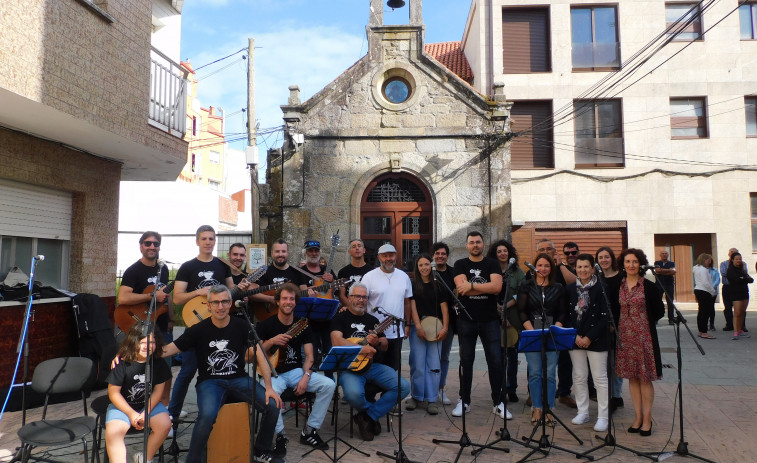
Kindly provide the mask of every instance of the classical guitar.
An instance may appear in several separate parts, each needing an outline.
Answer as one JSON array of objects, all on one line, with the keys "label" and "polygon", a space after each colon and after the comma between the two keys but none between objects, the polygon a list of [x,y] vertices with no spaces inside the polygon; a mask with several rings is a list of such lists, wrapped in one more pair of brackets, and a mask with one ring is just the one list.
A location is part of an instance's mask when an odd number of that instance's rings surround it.
[{"label": "classical guitar", "polygon": [[[348,369],[353,373],[360,374],[367,370],[372,364],[373,358],[366,354],[359,354],[351,364]],[[391,317],[387,317],[381,322],[375,326],[371,333],[377,335],[382,333],[395,322],[395,318]],[[351,337],[346,340],[355,344],[364,346],[368,344],[366,338],[367,337]]]},{"label": "classical guitar", "polygon": [[[338,290],[350,282],[346,277],[332,282],[323,282],[321,285],[298,291],[297,294],[300,297],[309,297],[309,289],[314,289],[317,293],[316,297],[323,298],[331,298],[326,296],[335,290]],[[259,321],[264,320],[276,314],[278,309],[274,304],[259,302],[255,301],[252,305],[254,316]],[[276,289],[286,282],[282,282],[277,284],[268,286],[264,291],[259,291],[264,288],[255,288],[254,294],[262,293],[268,295],[274,295]],[[249,290],[245,295],[250,292]]]},{"label": "classical guitar", "polygon": [[[337,247],[339,245],[340,241],[339,231],[337,229],[337,233],[331,236],[331,242],[332,246],[330,250],[329,256],[327,260],[327,266],[324,272],[324,275],[332,272],[332,269]],[[329,298],[333,298],[333,288],[325,293],[324,297]],[[317,278],[315,286],[321,286],[326,282],[321,278]]]},{"label": "classical guitar", "polygon": [[[207,296],[196,296],[185,303],[182,312],[182,317],[187,328],[210,316],[210,311],[207,302]],[[242,299],[246,296],[263,292],[262,288],[256,288],[253,292],[240,290],[238,285],[231,290],[232,300],[238,300]],[[260,278],[266,271],[268,267],[264,266],[251,273],[242,281],[253,282]]]},{"label": "classical guitar", "polygon": [[[123,332],[127,332],[133,326],[135,322],[141,322],[146,321],[150,303],[149,302],[134,304],[119,304],[114,311],[114,319],[119,329]],[[154,322],[161,315],[167,312],[169,304],[165,303],[157,306],[153,313],[152,321]],[[159,289],[167,294],[172,292],[175,282],[172,282]],[[151,294],[156,285],[150,285],[140,294]]]},{"label": "classical guitar", "polygon": [[[307,327],[309,322],[307,318],[302,318],[294,323],[284,334],[288,335],[294,338],[303,332]],[[279,359],[281,350],[281,346],[274,345],[267,354],[271,363],[275,369],[278,367]],[[257,368],[258,373],[262,375],[259,364]]]}]

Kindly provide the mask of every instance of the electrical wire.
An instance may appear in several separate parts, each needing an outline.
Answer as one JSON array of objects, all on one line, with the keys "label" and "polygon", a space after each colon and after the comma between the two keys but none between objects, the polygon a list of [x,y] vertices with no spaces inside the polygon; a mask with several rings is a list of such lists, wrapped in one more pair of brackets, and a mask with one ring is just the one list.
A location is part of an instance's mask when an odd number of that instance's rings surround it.
[{"label": "electrical wire", "polygon": [[239,50],[235,52],[206,64],[193,69],[195,72],[203,68],[219,62],[229,58],[243,51],[247,50],[247,47],[244,47]]}]

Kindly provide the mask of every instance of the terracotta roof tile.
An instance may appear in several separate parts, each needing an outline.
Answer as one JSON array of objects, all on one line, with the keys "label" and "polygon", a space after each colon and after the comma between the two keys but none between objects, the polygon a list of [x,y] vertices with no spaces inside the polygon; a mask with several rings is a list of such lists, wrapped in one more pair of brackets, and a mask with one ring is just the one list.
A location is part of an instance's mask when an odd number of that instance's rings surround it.
[{"label": "terracotta roof tile", "polygon": [[426,53],[438,61],[462,79],[470,84],[473,82],[473,75],[469,64],[461,48],[461,41],[452,42],[430,43],[424,45]]}]

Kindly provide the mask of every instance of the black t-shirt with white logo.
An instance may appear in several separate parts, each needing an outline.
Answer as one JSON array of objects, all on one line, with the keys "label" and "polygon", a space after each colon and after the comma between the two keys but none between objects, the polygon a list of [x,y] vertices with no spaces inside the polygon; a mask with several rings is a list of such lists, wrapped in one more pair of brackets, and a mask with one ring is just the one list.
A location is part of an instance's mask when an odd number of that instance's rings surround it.
[{"label": "black t-shirt with white logo", "polygon": [[284,270],[279,269],[272,265],[267,268],[265,274],[256,282],[261,286],[266,286],[281,283],[288,281],[299,287],[299,286],[307,283],[308,278],[291,266],[289,266]]},{"label": "black t-shirt with white logo", "polygon": [[[305,344],[312,344],[311,331],[310,325],[299,334],[291,339],[286,346],[273,346],[279,351],[278,364],[276,367],[277,373],[283,373],[303,366],[302,346]],[[300,318],[295,316],[292,325],[283,325],[276,315],[256,324],[256,329],[261,340],[266,341],[280,334],[286,333]]]},{"label": "black t-shirt with white logo", "polygon": [[[500,275],[501,269],[497,261],[488,257],[484,257],[481,261],[475,262],[467,258],[461,259],[455,262],[453,269],[455,277],[459,275],[464,275],[467,281],[476,284],[484,284],[490,282],[492,274]],[[458,298],[475,322],[488,322],[499,318],[496,304],[497,294],[482,294],[473,296],[459,296]]]},{"label": "black t-shirt with white logo", "polygon": [[237,317],[230,317],[228,325],[220,329],[214,325],[211,318],[206,319],[186,329],[182,335],[174,341],[179,350],[184,351],[194,347],[198,362],[198,383],[208,379],[231,379],[245,376],[245,353],[248,347],[248,328],[245,321]]},{"label": "black t-shirt with white logo", "polygon": [[[139,260],[126,269],[123,274],[121,282],[121,286],[132,288],[134,294],[141,294],[148,286],[157,284],[157,264],[154,266],[147,266]],[[167,312],[158,317],[156,323],[161,332],[167,332],[169,317]],[[168,284],[169,276],[169,272],[167,267],[163,266],[161,270],[160,279],[158,286],[159,288]]]},{"label": "black t-shirt with white logo", "polygon": [[[140,411],[144,409],[145,395],[145,363],[135,362],[120,361],[109,374],[106,379],[106,383],[122,387],[120,392],[131,408],[136,411]],[[157,385],[168,381],[172,376],[170,369],[164,359],[160,358],[154,358],[153,368],[153,384]]]},{"label": "black t-shirt with white logo", "polygon": [[[331,321],[331,331],[340,331],[345,339],[356,337],[360,337],[364,338],[368,336],[369,332],[375,328],[379,324],[379,320],[375,317],[369,314],[358,316],[347,310],[335,314]],[[378,337],[385,337],[382,332]]]},{"label": "black t-shirt with white logo", "polygon": [[214,256],[210,262],[203,262],[196,258],[182,264],[176,274],[176,281],[188,282],[186,291],[189,292],[202,288],[226,284],[226,278],[231,277],[231,270],[227,265]]}]

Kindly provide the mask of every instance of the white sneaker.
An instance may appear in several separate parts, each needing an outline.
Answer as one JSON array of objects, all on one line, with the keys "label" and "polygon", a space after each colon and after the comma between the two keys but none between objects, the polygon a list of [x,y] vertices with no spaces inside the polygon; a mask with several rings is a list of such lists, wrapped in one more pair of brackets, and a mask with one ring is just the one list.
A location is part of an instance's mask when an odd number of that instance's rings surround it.
[{"label": "white sneaker", "polygon": [[590,420],[590,418],[588,414],[584,413],[579,413],[572,419],[572,423],[578,425],[587,424]]},{"label": "white sneaker", "polygon": [[188,412],[187,411],[182,409],[180,412],[179,417],[179,419],[183,419],[187,417],[188,416]]},{"label": "white sneaker", "polygon": [[440,392],[441,392],[440,396],[441,396],[442,403],[445,405],[451,405],[452,403],[451,399],[447,396],[445,391],[443,390],[445,389],[441,389]]},{"label": "white sneaker", "polygon": [[608,427],[608,419],[604,418],[598,418],[594,426],[594,430],[598,432],[603,432],[607,431]]},{"label": "white sneaker", "polygon": [[174,430],[173,427],[171,427],[167,436],[167,439],[173,438],[174,434]]},{"label": "white sneaker", "polygon": [[463,406],[464,406],[466,414],[470,412],[470,405],[468,404],[463,404],[462,399],[459,399],[457,404],[453,411],[452,412],[452,416],[459,417],[463,415]]},{"label": "white sneaker", "polygon": [[142,452],[136,452],[132,457],[132,459],[133,463],[143,463],[144,461],[144,456]]},{"label": "white sneaker", "polygon": [[493,406],[492,413],[497,414],[500,418],[509,420],[513,419],[513,415],[506,409],[503,402],[502,401],[499,405],[495,406]]}]

